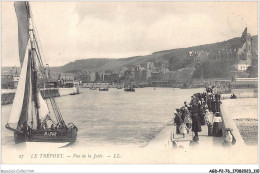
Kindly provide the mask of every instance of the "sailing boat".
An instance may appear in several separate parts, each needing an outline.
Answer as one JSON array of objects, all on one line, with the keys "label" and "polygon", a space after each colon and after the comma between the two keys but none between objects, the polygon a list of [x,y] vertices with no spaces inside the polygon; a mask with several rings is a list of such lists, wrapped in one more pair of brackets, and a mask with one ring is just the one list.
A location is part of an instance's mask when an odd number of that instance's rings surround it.
[{"label": "sailing boat", "polygon": [[124,87],[124,91],[129,92],[135,92],[135,90],[131,84],[129,85],[125,88]]},{"label": "sailing boat", "polygon": [[124,89],[125,92],[135,92],[135,88],[134,90],[132,83],[132,78],[130,73],[128,70],[126,77],[127,77],[126,82],[124,85],[125,86]]},{"label": "sailing boat", "polygon": [[[21,73],[9,119],[5,127],[14,132],[14,137],[15,143],[26,142],[43,142],[70,143],[75,141],[77,136],[77,128],[72,122],[66,125],[57,104],[52,96],[51,98],[44,100],[39,89],[39,78],[47,78],[47,77],[41,56],[41,52],[38,41],[37,32],[34,27],[33,18],[30,7],[29,2],[16,1],[14,4],[18,22],[18,35],[19,55],[21,66]],[[53,115],[51,113],[47,100],[48,100],[52,107]],[[55,116],[55,119],[51,118]]]}]

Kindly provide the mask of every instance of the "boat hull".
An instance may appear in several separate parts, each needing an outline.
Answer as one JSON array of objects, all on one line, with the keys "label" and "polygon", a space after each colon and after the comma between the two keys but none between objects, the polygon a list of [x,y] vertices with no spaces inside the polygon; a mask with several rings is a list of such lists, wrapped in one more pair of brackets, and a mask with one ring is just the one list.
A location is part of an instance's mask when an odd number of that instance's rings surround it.
[{"label": "boat hull", "polygon": [[135,89],[124,89],[124,91],[129,92],[135,92]]},{"label": "boat hull", "polygon": [[30,133],[18,132],[14,132],[14,135],[15,143],[28,142],[49,142],[66,143],[75,142],[75,141],[77,137],[77,129],[75,126],[74,128],[67,130],[32,130],[32,132]]}]

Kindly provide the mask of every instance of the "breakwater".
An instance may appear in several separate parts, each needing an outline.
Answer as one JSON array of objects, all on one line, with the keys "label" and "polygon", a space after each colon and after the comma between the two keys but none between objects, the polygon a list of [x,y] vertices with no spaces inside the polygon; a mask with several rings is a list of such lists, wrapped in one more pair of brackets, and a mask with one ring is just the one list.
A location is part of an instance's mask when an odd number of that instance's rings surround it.
[{"label": "breakwater", "polygon": [[[71,88],[54,88],[40,89],[41,94],[44,99],[52,97],[58,97],[68,95],[78,94],[79,93],[79,89],[75,87]],[[13,102],[15,95],[16,90],[2,90],[1,99],[1,105],[4,105],[13,103]]]},{"label": "breakwater", "polygon": [[225,94],[221,94],[221,98],[222,100],[225,99],[230,99],[231,95],[231,94],[235,94],[237,98],[258,98],[258,92],[257,88],[252,88],[250,89],[231,89],[233,90],[229,93]]},{"label": "breakwater", "polygon": [[44,99],[52,97],[59,97],[60,96],[59,89],[57,88],[53,88],[55,89],[44,89],[40,90],[41,94]]},{"label": "breakwater", "polygon": [[15,95],[15,93],[11,92],[7,92],[9,93],[2,93],[1,98],[1,105],[4,105],[12,103]]}]

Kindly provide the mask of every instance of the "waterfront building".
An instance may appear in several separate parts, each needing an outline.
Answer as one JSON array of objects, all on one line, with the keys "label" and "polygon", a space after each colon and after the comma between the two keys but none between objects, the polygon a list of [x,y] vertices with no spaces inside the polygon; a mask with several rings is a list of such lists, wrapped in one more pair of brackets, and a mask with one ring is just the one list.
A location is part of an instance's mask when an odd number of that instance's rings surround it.
[{"label": "waterfront building", "polygon": [[104,79],[103,77],[103,82],[110,83],[111,83],[115,82],[119,80],[119,74],[115,73],[106,73],[103,75]]},{"label": "waterfront building", "polygon": [[149,80],[151,78],[152,74],[152,73],[151,69],[147,69],[146,78],[146,80]]},{"label": "waterfront building", "polygon": [[1,77],[1,85],[2,89],[8,89],[6,88],[12,89],[16,89],[18,84],[19,78],[19,74],[18,76],[17,69],[15,73],[12,73],[12,69],[9,73],[8,71],[2,72]]},{"label": "waterfront building", "polygon": [[258,78],[236,78],[232,83],[231,81],[232,88],[257,88],[258,86]]},{"label": "waterfront building", "polygon": [[60,75],[60,79],[67,80],[74,80],[74,74],[70,73],[61,73]]},{"label": "waterfront building", "polygon": [[70,73],[60,73],[59,78],[61,87],[62,85],[62,87],[66,87],[70,88],[68,87],[73,87],[74,79],[74,75]]},{"label": "waterfront building", "polygon": [[88,74],[81,74],[76,77],[75,78],[76,80],[81,81],[83,82],[81,83],[85,83],[90,82],[90,75]]},{"label": "waterfront building", "polygon": [[1,78],[1,88],[4,89],[14,89],[14,82],[13,75],[11,74],[6,73],[2,73]]},{"label": "waterfront building", "polygon": [[91,72],[90,75],[90,80],[91,82],[95,82],[96,80],[96,72]]},{"label": "waterfront building", "polygon": [[58,78],[50,77],[52,78],[48,78],[46,83],[45,84],[45,88],[57,88],[58,86]]}]

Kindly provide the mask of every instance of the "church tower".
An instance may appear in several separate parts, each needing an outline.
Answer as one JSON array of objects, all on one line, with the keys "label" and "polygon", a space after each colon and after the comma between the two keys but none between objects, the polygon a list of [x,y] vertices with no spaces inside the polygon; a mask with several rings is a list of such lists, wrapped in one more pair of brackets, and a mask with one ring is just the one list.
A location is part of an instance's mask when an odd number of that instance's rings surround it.
[{"label": "church tower", "polygon": [[248,65],[251,65],[252,63],[252,40],[250,32],[249,34],[246,27],[242,34],[241,41],[243,44],[242,49],[242,53],[241,58],[242,60],[246,60]]}]

